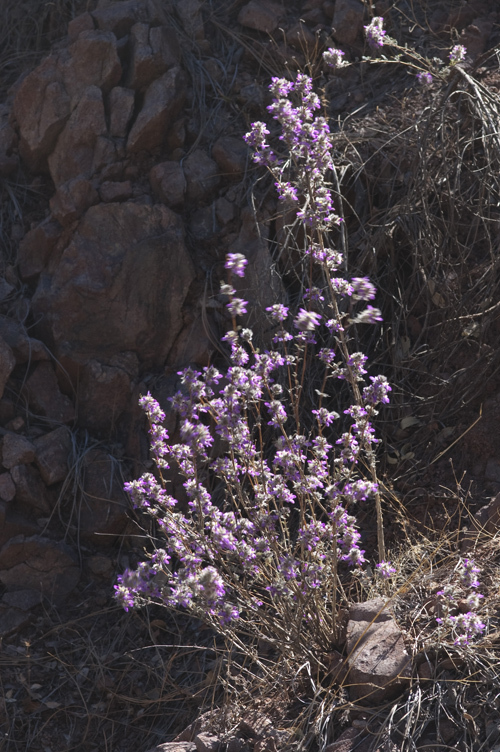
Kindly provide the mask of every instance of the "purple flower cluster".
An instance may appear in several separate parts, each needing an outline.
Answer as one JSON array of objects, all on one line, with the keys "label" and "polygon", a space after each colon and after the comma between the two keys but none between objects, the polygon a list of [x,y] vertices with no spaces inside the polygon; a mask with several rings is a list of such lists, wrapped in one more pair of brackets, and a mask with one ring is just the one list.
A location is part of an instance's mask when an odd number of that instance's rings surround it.
[{"label": "purple flower cluster", "polygon": [[[446,626],[450,627],[455,638],[455,645],[468,645],[472,639],[485,631],[486,627],[476,612],[484,596],[476,591],[480,584],[477,575],[481,572],[472,559],[465,559],[460,561],[456,571],[458,582],[454,584],[448,584],[436,594],[440,599],[442,615],[435,620],[442,627]],[[463,590],[467,591],[472,590],[465,599],[465,603],[468,610],[464,613],[459,612],[459,599],[464,595]]]},{"label": "purple flower cluster", "polygon": [[[235,319],[245,314],[247,305],[230,282],[244,275],[247,260],[241,253],[228,253],[224,264],[229,276],[219,290],[232,318],[232,329],[222,337],[231,364],[223,372],[212,366],[201,369],[186,368],[179,373],[181,387],[169,401],[178,418],[178,441],[171,440],[164,426],[165,413],[149,393],[140,400],[150,425],[151,452],[159,473],[147,473],[125,487],[134,505],[155,519],[165,545],[134,571],[121,574],[115,596],[127,609],[151,599],[171,607],[184,607],[215,624],[230,625],[244,612],[246,621],[261,608],[272,608],[273,619],[289,619],[291,602],[302,626],[303,603],[311,603],[311,609],[330,607],[339,565],[360,566],[365,560],[352,508],[358,502],[379,497],[375,472],[365,478],[365,468],[374,468],[375,435],[372,423],[379,404],[388,402],[390,387],[383,376],[372,376],[365,382],[367,356],[351,351],[346,331],[352,322],[347,313],[341,313],[338,303],[343,297],[351,298],[349,310],[360,301],[373,300],[377,291],[367,278],[341,278],[342,255],[326,243],[326,235],[339,220],[325,178],[332,165],[332,139],[325,119],[314,115],[321,105],[310,78],[298,73],[294,81],[274,78],[270,87],[275,99],[269,109],[282,128],[281,140],[289,159],[280,162],[266,139],[270,134],[264,123],[254,123],[246,139],[254,150],[256,162],[267,166],[275,177],[279,199],[297,204],[297,216],[307,228],[310,245],[304,252],[304,268],[321,267],[314,282],[308,277],[302,291],[302,307],[292,308],[280,302],[266,308],[274,333],[272,350],[254,348],[252,330],[238,326]],[[330,407],[325,389],[309,391],[317,396],[305,408],[301,401],[306,368],[315,359],[324,383],[335,378],[349,385],[354,399],[342,417]],[[187,511],[169,494],[161,471],[170,467],[182,475]],[[380,312],[368,305],[363,320],[378,321]],[[391,565],[382,562],[387,573]]]},{"label": "purple flower cluster", "polygon": [[384,45],[384,39],[386,32],[383,28],[384,19],[381,17],[374,17],[368,26],[364,26],[367,43],[371,48],[376,49]]},{"label": "purple flower cluster", "polygon": [[460,62],[461,62],[465,59],[467,51],[464,45],[455,45],[452,49],[449,55],[450,64],[455,65]]}]

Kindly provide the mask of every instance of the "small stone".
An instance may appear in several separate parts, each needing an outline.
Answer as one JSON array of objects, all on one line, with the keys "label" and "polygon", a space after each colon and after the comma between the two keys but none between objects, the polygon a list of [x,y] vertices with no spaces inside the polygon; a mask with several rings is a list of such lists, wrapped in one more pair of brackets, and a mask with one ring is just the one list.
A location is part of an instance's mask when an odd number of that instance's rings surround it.
[{"label": "small stone", "polygon": [[83,31],[94,31],[94,22],[90,13],[86,12],[71,20],[68,24],[68,36],[71,41],[75,41]]},{"label": "small stone", "polygon": [[168,161],[154,166],[149,173],[149,178],[152,190],[156,197],[168,206],[179,206],[184,200],[186,189],[186,181],[182,167],[178,162]]},{"label": "small stone", "polygon": [[10,473],[2,473],[0,476],[0,498],[2,501],[9,502],[15,497],[16,489]]},{"label": "small stone", "polygon": [[53,218],[63,227],[67,227],[80,218],[89,207],[98,202],[98,195],[90,181],[80,176],[65,183],[60,185],[55,195],[51,198],[49,203]]},{"label": "small stone", "polygon": [[146,20],[147,14],[146,4],[141,0],[122,0],[121,2],[99,3],[98,8],[91,13],[97,25],[100,30],[112,32],[118,40],[129,33],[131,28],[137,21]]},{"label": "small stone", "polygon": [[28,612],[8,606],[4,606],[0,604],[0,638],[5,638],[19,630],[29,622],[31,618],[30,614]]},{"label": "small stone", "polygon": [[176,5],[176,11],[178,15],[186,33],[199,42],[203,40],[205,35],[204,30],[203,18],[201,13],[202,3],[200,0],[177,0]]},{"label": "small stone", "polygon": [[23,392],[27,397],[30,407],[38,414],[58,423],[69,423],[75,419],[75,410],[69,398],[61,393],[57,382],[57,378],[52,364],[48,362],[40,362],[26,382]]},{"label": "small stone", "polygon": [[130,181],[118,182],[106,181],[100,186],[99,193],[102,201],[108,203],[120,201],[125,201],[131,198],[133,194],[133,189]]},{"label": "small stone", "polygon": [[349,619],[352,621],[358,621],[371,622],[372,620],[376,623],[386,621],[390,621],[393,617],[389,610],[390,606],[385,599],[381,597],[377,597],[361,603],[356,603],[351,605],[349,611]]},{"label": "small stone", "polygon": [[215,210],[217,219],[222,226],[226,225],[234,219],[235,213],[235,208],[234,204],[223,197],[221,197],[215,201]]},{"label": "small stone", "polygon": [[332,22],[332,36],[338,43],[349,45],[355,42],[362,29],[364,13],[364,4],[359,0],[336,0]]},{"label": "small stone", "polygon": [[306,23],[299,22],[289,29],[286,36],[287,43],[293,48],[303,52],[312,53],[319,42],[316,37],[305,24]]},{"label": "small stone", "polygon": [[194,738],[194,742],[197,750],[197,752],[218,752],[220,745],[220,741],[218,737],[205,733],[200,733]]},{"label": "small stone", "polygon": [[35,455],[35,448],[32,442],[25,437],[15,434],[6,434],[3,439],[2,444],[2,465],[9,470],[16,465],[24,464],[28,464],[34,461]]},{"label": "small stone", "polygon": [[40,274],[43,271],[58,240],[61,236],[61,225],[50,217],[42,222],[36,227],[28,232],[20,243],[17,257],[19,272],[23,280],[29,279]]},{"label": "small stone", "polygon": [[110,558],[104,555],[96,555],[90,556],[87,560],[87,565],[90,570],[94,575],[98,576],[105,577],[110,574],[113,568],[113,564]]},{"label": "small stone", "polygon": [[11,470],[12,479],[16,487],[16,504],[28,506],[30,510],[34,510],[39,513],[46,514],[50,514],[51,510],[51,506],[49,503],[47,491],[40,474],[33,466],[23,464],[14,466]]},{"label": "small stone", "polygon": [[183,77],[179,68],[173,68],[149,85],[145,93],[143,106],[131,130],[127,140],[127,152],[134,153],[144,150],[150,151],[162,145],[165,140],[169,126],[176,118],[184,103],[185,97],[185,88],[183,84]]},{"label": "small stone", "polygon": [[238,18],[238,23],[248,28],[270,34],[275,31],[284,12],[282,7],[272,2],[261,2],[258,0],[252,0],[241,9]]},{"label": "small stone", "polygon": [[118,138],[125,138],[127,134],[127,130],[133,114],[135,99],[135,93],[130,89],[122,87],[116,87],[111,90],[109,97],[110,117],[110,136]]},{"label": "small stone", "polygon": [[0,580],[5,586],[9,592],[30,589],[40,592],[52,602],[57,605],[63,602],[67,596],[77,585],[80,575],[77,557],[69,546],[62,542],[57,542],[37,535],[30,537],[20,535],[9,540],[0,550]]},{"label": "small stone", "polygon": [[44,482],[48,486],[65,479],[68,472],[68,458],[71,448],[72,443],[70,430],[65,426],[61,426],[55,430],[38,438],[34,441],[35,453],[35,461]]},{"label": "small stone", "polygon": [[24,611],[28,611],[42,602],[42,598],[40,592],[36,590],[18,590],[20,591],[8,592],[2,596],[1,603]]},{"label": "small stone", "polygon": [[216,163],[202,150],[195,150],[185,159],[183,167],[187,185],[187,199],[190,201],[200,201],[208,199],[219,185],[219,171]]},{"label": "small stone", "polygon": [[212,147],[212,155],[216,162],[222,175],[227,175],[233,177],[240,177],[243,173],[246,167],[248,159],[248,147],[242,139],[228,136],[219,138]]}]

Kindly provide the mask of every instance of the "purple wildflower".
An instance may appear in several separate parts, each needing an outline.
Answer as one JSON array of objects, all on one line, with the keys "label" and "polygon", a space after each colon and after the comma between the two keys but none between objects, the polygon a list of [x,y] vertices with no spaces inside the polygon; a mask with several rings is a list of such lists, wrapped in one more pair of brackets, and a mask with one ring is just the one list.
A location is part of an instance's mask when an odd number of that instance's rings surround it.
[{"label": "purple wildflower", "polygon": [[245,274],[245,268],[248,262],[244,255],[237,253],[229,253],[226,255],[225,268],[233,271],[239,277],[243,278]]},{"label": "purple wildflower", "polygon": [[367,41],[370,47],[374,49],[384,46],[384,39],[386,32],[383,28],[384,19],[381,17],[374,17],[368,26],[364,26]]}]

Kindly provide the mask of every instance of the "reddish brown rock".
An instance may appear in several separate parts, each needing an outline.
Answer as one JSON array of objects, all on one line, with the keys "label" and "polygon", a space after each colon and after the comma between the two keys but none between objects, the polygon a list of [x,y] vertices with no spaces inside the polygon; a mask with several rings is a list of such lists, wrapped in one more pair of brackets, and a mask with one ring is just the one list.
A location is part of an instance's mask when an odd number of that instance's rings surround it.
[{"label": "reddish brown rock", "polygon": [[[44,165],[46,159],[52,151],[74,107],[79,101],[85,89],[94,86],[107,93],[121,78],[121,67],[116,49],[116,39],[112,34],[100,31],[84,31],[71,46],[49,56],[23,80],[15,96],[13,107],[13,116],[20,129],[20,152],[31,169],[35,170]],[[57,182],[78,176],[78,172],[73,172]],[[84,115],[80,108],[79,117]]]},{"label": "reddish brown rock", "polygon": [[[101,90],[95,86],[91,86],[84,91],[78,104],[57,141],[57,145],[48,160],[50,172],[56,187],[76,177],[90,178],[102,165],[101,155],[97,153],[98,139],[107,135],[107,130],[103,100]],[[112,162],[111,152],[107,160]]]},{"label": "reddish brown rock", "polygon": [[74,43],[66,50],[61,51],[58,61],[58,69],[66,91],[71,99],[79,99],[85,90],[92,86],[96,86],[104,93],[108,92],[119,83],[122,73],[121,66],[116,48],[116,38],[112,33],[96,30],[82,32]]},{"label": "reddish brown rock", "polygon": [[92,359],[83,367],[79,384],[78,400],[79,406],[79,425],[88,429],[97,435],[108,437],[114,432],[117,422],[125,410],[130,407],[133,382],[137,379],[139,370],[137,355],[132,352],[119,354],[105,362]]},{"label": "reddish brown rock", "polygon": [[119,39],[129,33],[130,29],[136,22],[148,20],[148,13],[147,4],[142,0],[123,0],[120,2],[109,2],[109,0],[100,0],[97,8],[91,14],[100,30],[112,32]]},{"label": "reddish brown rock", "polygon": [[135,99],[135,95],[132,90],[122,87],[115,87],[110,93],[109,97],[110,115],[110,135],[119,138],[126,138],[128,127],[133,114]]},{"label": "reddish brown rock", "polygon": [[292,47],[302,52],[311,54],[318,45],[318,41],[316,35],[312,33],[305,23],[299,22],[289,29],[286,35],[286,42]]},{"label": "reddish brown rock", "polygon": [[79,512],[78,516],[79,532],[82,540],[99,546],[108,547],[115,537],[123,532],[128,522],[127,511],[129,504],[122,487],[122,481],[117,462],[105,452],[99,449],[93,449],[86,453],[82,461],[82,482],[83,486],[81,499],[79,501]]},{"label": "reddish brown rock", "polygon": [[[10,347],[15,358],[16,363],[23,363],[41,360],[49,360],[50,356],[47,349],[43,343],[37,339],[28,337],[23,325],[12,319],[5,316],[0,316],[0,353],[2,339]],[[7,360],[9,362],[8,351],[5,351]],[[0,374],[2,372],[0,366]]]},{"label": "reddish brown rock", "polygon": [[19,245],[17,261],[20,274],[23,279],[29,279],[40,274],[47,264],[51,254],[61,236],[62,229],[59,223],[49,217],[27,233]]},{"label": "reddish brown rock", "polygon": [[488,17],[474,19],[472,23],[463,30],[458,41],[467,48],[467,56],[474,60],[484,52],[493,29],[493,24]]},{"label": "reddish brown rock", "polygon": [[149,173],[149,178],[151,187],[156,197],[168,206],[176,206],[181,204],[184,200],[186,189],[186,181],[182,167],[178,162],[168,161],[154,166]]},{"label": "reddish brown rock", "polygon": [[65,479],[68,473],[68,459],[72,446],[71,431],[65,426],[61,426],[55,430],[38,438],[34,441],[35,453],[35,461],[44,483],[48,486]]},{"label": "reddish brown rock", "polygon": [[11,501],[15,496],[16,489],[10,473],[2,473],[0,476],[0,500],[7,502]]},{"label": "reddish brown rock", "polygon": [[0,550],[0,580],[5,586],[9,592],[29,589],[41,592],[51,603],[60,604],[77,585],[80,575],[77,558],[71,548],[62,542],[58,542],[36,535],[28,538],[22,535],[9,540]]},{"label": "reddish brown rock", "polygon": [[75,419],[75,410],[69,398],[61,393],[53,366],[50,362],[40,362],[26,381],[23,391],[31,408],[36,414],[41,415],[56,423],[69,423]]},{"label": "reddish brown rock", "polygon": [[128,202],[93,206],[87,211],[53,273],[42,275],[32,303],[35,317],[39,317],[39,329],[42,336],[53,343],[57,355],[65,358],[67,363],[84,363],[90,358],[105,362],[122,352],[135,352],[141,361],[148,364],[162,364],[182,327],[182,305],[195,274],[190,257],[185,247],[181,220],[162,204],[153,206]]},{"label": "reddish brown rock", "polygon": [[29,511],[33,510],[38,513],[47,514],[51,513],[51,507],[48,494],[39,472],[33,466],[21,464],[11,468],[11,476],[16,488],[16,507],[23,506],[28,507]]},{"label": "reddish brown rock", "polygon": [[186,33],[195,40],[200,41],[204,39],[204,26],[202,12],[202,2],[199,0],[176,0],[176,11],[178,15]]},{"label": "reddish brown rock", "polygon": [[7,382],[16,364],[16,360],[13,352],[11,348],[0,334],[0,399],[2,398]]},{"label": "reddish brown rock", "polygon": [[132,197],[133,193],[132,183],[129,181],[118,182],[106,181],[99,187],[99,194],[103,202],[110,203],[118,201],[126,201]]},{"label": "reddish brown rock", "polygon": [[128,86],[135,90],[144,90],[156,79],[162,75],[170,68],[179,64],[181,55],[179,44],[173,30],[163,26],[150,28],[147,24],[136,24],[132,27],[130,35],[132,52],[128,80]]},{"label": "reddish brown rock", "polygon": [[202,150],[194,150],[185,160],[183,164],[184,173],[187,185],[186,194],[189,201],[196,201],[205,200],[210,197],[218,186],[220,181],[218,168],[216,163]]},{"label": "reddish brown rock", "polygon": [[194,742],[196,747],[197,752],[218,752],[221,746],[221,743],[218,737],[205,733],[200,733],[194,738]]},{"label": "reddish brown rock", "polygon": [[1,446],[1,463],[3,467],[9,470],[16,465],[24,464],[28,464],[34,461],[35,455],[35,448],[32,442],[26,437],[13,433],[7,433],[3,438]]},{"label": "reddish brown rock", "polygon": [[247,164],[248,156],[248,149],[243,139],[229,136],[219,138],[212,147],[212,155],[217,163],[220,173],[231,176],[240,177],[243,173]]},{"label": "reddish brown rock", "polygon": [[369,620],[349,620],[347,632],[347,647],[349,667],[348,685],[351,698],[371,703],[381,702],[399,693],[409,682],[411,675],[410,659],[405,647],[401,632],[394,619],[371,622],[370,613]]},{"label": "reddish brown rock", "polygon": [[183,84],[183,77],[179,68],[172,68],[149,86],[145,94],[143,107],[132,127],[127,142],[127,149],[131,154],[142,150],[150,151],[160,146],[166,138],[169,125],[175,120],[184,103],[185,96]]},{"label": "reddish brown rock", "polygon": [[262,0],[252,0],[241,9],[238,18],[238,22],[245,27],[270,34],[277,29],[280,20],[284,14],[284,10],[282,6],[272,2],[265,2]]},{"label": "reddish brown rock", "polygon": [[336,0],[332,24],[332,36],[337,42],[348,45],[353,44],[362,30],[364,13],[364,6],[361,0]]},{"label": "reddish brown rock", "polygon": [[71,41],[75,41],[83,31],[93,31],[95,28],[93,19],[90,13],[86,12],[69,21],[68,26],[68,36]]},{"label": "reddish brown rock", "polygon": [[49,203],[53,218],[60,226],[65,227],[70,225],[80,218],[90,206],[98,202],[99,196],[89,180],[80,176],[60,185],[55,194],[51,199]]},{"label": "reddish brown rock", "polygon": [[33,170],[38,169],[44,162],[55,146],[58,137],[70,115],[70,98],[60,78],[57,68],[57,56],[51,55],[23,80],[15,96],[13,107],[13,115],[19,126],[20,134],[20,152],[29,167]]}]

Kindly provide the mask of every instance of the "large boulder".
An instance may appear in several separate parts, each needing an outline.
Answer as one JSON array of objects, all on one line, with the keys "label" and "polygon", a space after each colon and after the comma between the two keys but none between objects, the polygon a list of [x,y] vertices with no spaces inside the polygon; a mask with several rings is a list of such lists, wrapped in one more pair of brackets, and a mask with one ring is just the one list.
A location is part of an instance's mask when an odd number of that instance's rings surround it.
[{"label": "large boulder", "polygon": [[146,365],[162,364],[182,327],[182,307],[188,290],[195,276],[193,264],[185,246],[181,219],[165,206],[127,202],[96,205],[90,208],[80,221],[72,238],[54,269],[42,274],[33,301],[33,309],[40,322],[39,327],[42,340],[51,342],[57,356],[65,359],[65,365],[86,364],[90,358],[107,362],[119,353],[132,352]]},{"label": "large boulder", "polygon": [[54,148],[57,140],[72,112],[78,104],[84,91],[90,87],[96,87],[106,94],[120,81],[122,71],[116,48],[116,38],[112,33],[101,31],[86,31],[70,46],[50,55],[33,71],[25,77],[18,89],[13,104],[13,116],[18,125],[20,133],[20,152],[27,165],[34,170],[44,167],[47,158]]}]

